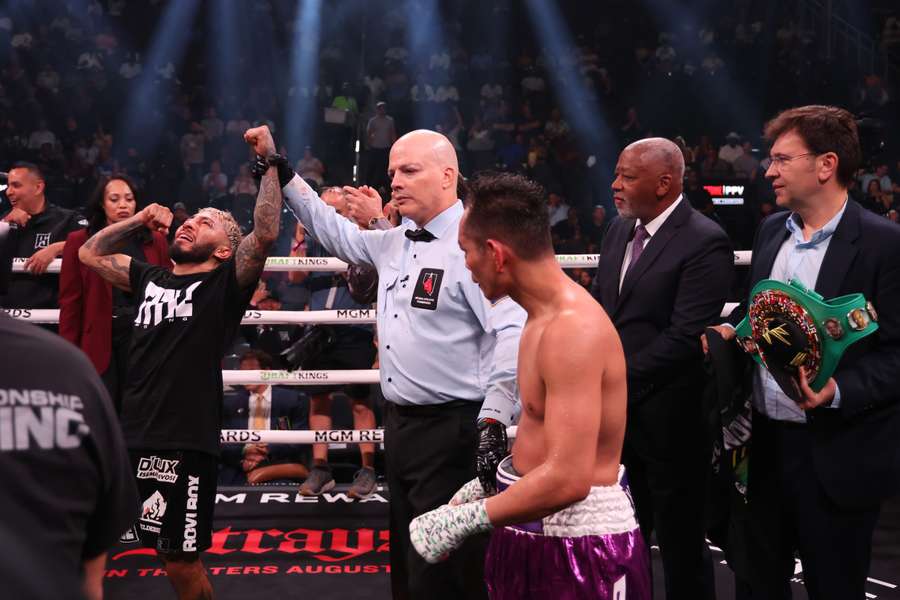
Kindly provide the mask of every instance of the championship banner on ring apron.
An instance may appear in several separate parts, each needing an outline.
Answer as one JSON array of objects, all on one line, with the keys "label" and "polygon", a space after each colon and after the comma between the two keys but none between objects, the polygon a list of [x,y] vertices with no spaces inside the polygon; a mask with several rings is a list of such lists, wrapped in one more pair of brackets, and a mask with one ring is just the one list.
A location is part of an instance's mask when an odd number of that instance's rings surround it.
[{"label": "championship banner on ring apron", "polygon": [[745,351],[770,372],[785,394],[795,400],[801,399],[797,383],[799,367],[804,366],[811,390],[818,392],[833,374],[844,352],[850,345],[878,330],[877,314],[872,304],[861,294],[851,294],[828,300],[794,280],[787,284],[774,280],[762,280],[751,290],[748,314],[736,328],[738,341]]}]

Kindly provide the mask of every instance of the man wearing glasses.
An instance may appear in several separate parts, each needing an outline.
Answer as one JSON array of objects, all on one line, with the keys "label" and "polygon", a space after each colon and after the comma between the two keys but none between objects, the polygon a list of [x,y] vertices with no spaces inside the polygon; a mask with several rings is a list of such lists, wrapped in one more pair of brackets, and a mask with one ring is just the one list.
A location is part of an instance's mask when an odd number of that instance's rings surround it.
[{"label": "man wearing glasses", "polygon": [[[861,159],[856,121],[848,111],[830,106],[805,106],[784,111],[766,125],[765,135],[773,144],[766,176],[773,184],[777,204],[790,210],[772,215],[761,223],[754,244],[749,289],[764,278],[787,282],[795,278],[827,299],[851,293],[864,293],[878,312],[880,330],[847,349],[834,374],[819,392],[813,392],[802,369],[799,378],[800,401],[786,396],[768,372],[759,368],[753,384],[753,435],[747,496],[747,521],[743,526],[750,571],[737,581],[738,599],[790,598],[789,580],[794,574],[794,552],[798,550],[809,599],[864,599],[873,533],[881,503],[898,490],[900,476],[900,324],[900,228],[848,199],[848,188]],[[729,315],[728,322],[735,326],[746,314],[746,302]],[[734,329],[726,325],[715,328],[727,339],[734,338]]]}]

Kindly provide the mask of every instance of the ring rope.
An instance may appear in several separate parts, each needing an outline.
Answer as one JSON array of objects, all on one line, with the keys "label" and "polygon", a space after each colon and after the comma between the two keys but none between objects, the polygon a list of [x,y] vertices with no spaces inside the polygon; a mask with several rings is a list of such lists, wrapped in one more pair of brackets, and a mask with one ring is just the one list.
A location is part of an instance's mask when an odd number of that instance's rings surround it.
[{"label": "ring rope", "polygon": [[[344,309],[338,310],[303,311],[268,311],[250,310],[245,313],[241,325],[267,325],[290,324],[298,325],[313,324],[330,324],[334,325],[351,324],[376,324],[376,311],[372,309]],[[59,322],[59,309],[35,309],[21,308],[19,309],[1,309],[13,318],[34,323],[47,324],[55,324]],[[721,317],[728,316],[738,303],[731,302],[724,305]]]},{"label": "ring rope", "polygon": [[[372,309],[343,309],[339,310],[301,311],[266,311],[250,310],[245,313],[241,325],[267,325],[290,324],[298,325],[313,324],[330,324],[334,325],[351,324],[376,324],[376,311]],[[47,324],[58,324],[60,309],[38,309],[20,308],[18,309],[0,309],[13,318],[34,323]],[[738,303],[731,302],[725,304],[721,313],[722,317],[728,316]]]},{"label": "ring rope", "polygon": [[[337,258],[331,257],[271,257],[266,260],[265,272],[290,272],[294,271],[309,272],[333,272],[346,271],[348,267],[347,263]],[[557,255],[557,259],[563,268],[596,268],[600,254],[564,254]],[[752,251],[734,251],[735,266],[749,266]],[[12,269],[14,273],[26,273],[24,266],[27,258],[13,258]],[[48,267],[46,273],[51,274],[56,274],[60,272],[62,262],[61,259],[54,259]]]},{"label": "ring rope", "polygon": [[[266,443],[273,444],[292,444],[339,443],[349,444],[372,443],[382,443],[384,439],[384,429],[356,430],[254,430],[230,429],[220,431],[220,442],[226,444]],[[518,426],[507,427],[507,435],[510,439],[515,438]]]},{"label": "ring rope", "polygon": [[356,370],[348,369],[346,370],[310,370],[306,371],[268,370],[222,370],[223,384],[228,385],[286,385],[293,386],[316,385],[374,384],[380,382],[379,369],[364,369]]}]

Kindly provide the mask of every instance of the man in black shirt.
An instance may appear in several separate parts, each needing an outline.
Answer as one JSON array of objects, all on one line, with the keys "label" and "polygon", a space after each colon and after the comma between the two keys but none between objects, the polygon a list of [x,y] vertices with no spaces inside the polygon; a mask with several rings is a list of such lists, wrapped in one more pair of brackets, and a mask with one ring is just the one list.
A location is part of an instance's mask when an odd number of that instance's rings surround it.
[{"label": "man in black shirt", "polygon": [[0,306],[7,308],[33,308],[40,309],[57,308],[58,276],[44,274],[51,261],[62,255],[66,237],[71,232],[87,225],[76,213],[48,203],[44,194],[45,184],[43,176],[38,167],[30,163],[19,162],[8,172],[8,187],[5,193],[12,207],[0,220],[9,223],[13,228],[9,242],[13,257],[26,258],[25,267],[28,273],[12,274],[7,295],[0,297]]},{"label": "man in black shirt", "polygon": [[[0,363],[0,504],[3,526],[0,532],[14,541],[16,560],[0,562],[0,581],[4,582],[4,598],[76,598],[78,585],[87,599],[100,598],[107,551],[138,516],[139,499],[119,425],[108,394],[87,357],[59,337],[0,312],[0,337],[3,341],[3,359]],[[35,556],[43,568],[22,571],[24,556]]]},{"label": "man in black shirt", "polygon": [[[130,218],[101,230],[79,249],[79,259],[111,283],[134,294],[137,307],[121,420],[143,504],[137,531],[144,545],[156,549],[180,598],[208,598],[213,592],[198,554],[210,546],[219,448],[223,386],[220,362],[235,333],[262,272],[267,254],[278,236],[282,192],[274,166],[270,166],[261,181],[254,217],[254,230],[242,240],[238,225],[229,213],[206,207],[179,226],[169,252],[174,264],[172,272],[115,252],[118,245],[143,226],[166,234],[173,214],[163,206],[152,204]],[[269,157],[270,164],[286,160],[276,155]]]}]

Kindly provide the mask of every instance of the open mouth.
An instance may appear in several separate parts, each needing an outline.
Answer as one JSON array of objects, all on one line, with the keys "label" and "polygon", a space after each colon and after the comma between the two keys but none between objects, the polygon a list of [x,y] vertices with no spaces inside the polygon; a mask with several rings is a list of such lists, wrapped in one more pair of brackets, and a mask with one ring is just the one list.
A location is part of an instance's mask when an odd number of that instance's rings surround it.
[{"label": "open mouth", "polygon": [[193,243],[194,239],[191,235],[185,232],[181,233],[176,236],[176,240],[184,241],[189,243]]}]

